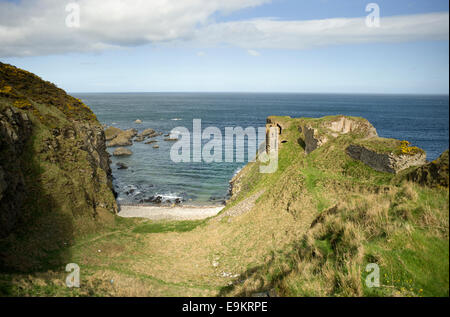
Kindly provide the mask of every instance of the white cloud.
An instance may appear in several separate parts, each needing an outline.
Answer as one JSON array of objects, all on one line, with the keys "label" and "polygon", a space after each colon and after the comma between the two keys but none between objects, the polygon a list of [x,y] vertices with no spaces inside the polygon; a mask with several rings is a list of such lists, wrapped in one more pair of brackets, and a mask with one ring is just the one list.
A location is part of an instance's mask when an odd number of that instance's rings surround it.
[{"label": "white cloud", "polygon": [[247,53],[252,56],[260,56],[260,53],[257,51],[252,49],[248,49],[250,50],[247,50]]},{"label": "white cloud", "polygon": [[76,2],[80,7],[80,28],[66,28],[65,21],[68,14],[64,9],[70,1],[51,0],[25,0],[19,3],[5,2],[0,2],[0,56],[11,56],[42,55],[55,53],[92,51],[101,50],[112,47],[132,46],[150,43],[164,43],[175,40],[192,38],[196,28],[212,23],[211,16],[218,12],[228,13],[245,8],[260,5],[271,0],[168,0],[80,0]]},{"label": "white cloud", "polygon": [[198,51],[200,52],[197,52],[197,56],[201,57],[206,56],[206,53],[202,51]]},{"label": "white cloud", "polygon": [[196,39],[204,45],[214,45],[223,44],[236,46],[248,49],[306,49],[329,45],[392,42],[403,42],[425,40],[449,40],[449,15],[447,11],[443,13],[436,13],[387,17],[381,19],[381,28],[370,28],[365,25],[365,18],[339,18],[303,21],[282,21],[270,18],[212,24],[197,30]]},{"label": "white cloud", "polygon": [[226,45],[237,46],[253,52],[263,49],[304,49],[328,45],[379,42],[398,42],[424,40],[448,40],[448,31],[449,17],[448,12],[381,18],[381,28],[368,28],[365,24],[365,18],[343,18],[303,21],[284,21],[268,18],[220,23],[216,23],[213,19],[214,14],[221,12],[227,13],[249,7],[261,5],[272,0],[147,0],[78,0],[81,9],[80,28],[68,28],[64,25],[67,14],[65,10],[66,1],[54,0],[25,0],[18,3],[0,1],[0,56],[20,56],[58,54],[69,52],[82,52],[99,51],[112,48],[142,45],[150,43],[159,44],[194,45],[199,48]]}]

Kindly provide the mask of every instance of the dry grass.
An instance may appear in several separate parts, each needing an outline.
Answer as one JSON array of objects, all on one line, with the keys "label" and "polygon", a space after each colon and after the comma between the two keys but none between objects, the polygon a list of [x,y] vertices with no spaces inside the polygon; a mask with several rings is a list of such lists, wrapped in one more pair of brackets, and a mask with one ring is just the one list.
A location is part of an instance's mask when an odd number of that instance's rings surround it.
[{"label": "dry grass", "polygon": [[[284,136],[288,142],[281,145],[279,169],[276,173],[268,175],[257,174],[258,164],[249,164],[237,178],[236,186],[242,190],[234,196],[230,204],[218,217],[194,226],[191,231],[154,232],[148,233],[133,229],[153,222],[142,220],[122,219],[108,231],[78,240],[70,249],[73,262],[80,264],[82,275],[81,290],[68,292],[63,286],[52,286],[50,295],[79,296],[85,295],[132,296],[250,296],[255,293],[268,292],[273,296],[365,296],[443,296],[448,288],[448,190],[424,188],[411,183],[392,183],[389,175],[372,171],[352,161],[341,151],[351,139],[342,138],[315,151],[306,157],[297,142],[298,132],[293,125]],[[376,262],[387,277],[382,280],[383,287],[375,291],[364,286],[365,264]],[[32,294],[36,286],[28,284],[14,294]],[[52,278],[30,277],[46,284]],[[240,204],[246,205],[245,212],[239,212]],[[20,279],[14,285],[22,283]]]}]

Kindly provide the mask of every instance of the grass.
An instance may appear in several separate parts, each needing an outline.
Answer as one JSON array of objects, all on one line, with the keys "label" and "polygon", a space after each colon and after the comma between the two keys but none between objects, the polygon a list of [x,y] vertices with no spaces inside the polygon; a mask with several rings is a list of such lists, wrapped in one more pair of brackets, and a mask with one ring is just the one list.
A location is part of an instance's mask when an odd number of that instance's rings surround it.
[{"label": "grass", "polygon": [[388,154],[392,153],[396,155],[413,155],[419,153],[426,153],[421,149],[414,146],[410,146],[410,143],[407,141],[402,141],[394,139],[376,137],[378,138],[375,138],[358,140],[354,143],[358,145],[363,145],[363,146],[376,152],[377,153]]},{"label": "grass", "polygon": [[[371,296],[376,295],[390,295],[423,296],[427,297],[432,296],[449,296],[449,273],[448,269],[449,265],[449,245],[448,240],[439,239],[422,230],[415,230],[409,234],[397,234],[392,237],[392,240],[387,243],[374,243],[368,246],[371,253],[383,259],[384,263],[381,267],[382,274],[381,279],[382,289],[365,289],[365,295]],[[387,293],[385,288],[390,289]]]},{"label": "grass", "polygon": [[205,222],[201,220],[199,221],[186,221],[164,222],[155,222],[147,223],[140,225],[133,229],[133,232],[142,234],[151,233],[179,232],[187,232],[192,230]]},{"label": "grass", "polygon": [[[279,296],[448,296],[449,274],[448,189],[423,187],[395,178],[391,174],[374,171],[360,162],[356,162],[345,155],[345,148],[355,140],[351,135],[338,137],[307,156],[299,143],[298,118],[293,120],[283,131],[283,140],[288,141],[280,145],[278,170],[272,174],[259,174],[259,163],[248,164],[237,176],[234,187],[239,189],[223,212],[233,207],[238,208],[256,193],[263,192],[248,212],[236,217],[226,217],[220,221],[215,220],[168,222],[114,217],[114,221],[97,230],[74,238],[73,244],[65,247],[70,261],[80,265],[82,277],[80,289],[71,290],[64,286],[65,271],[63,267],[49,269],[29,275],[12,273],[0,275],[0,292],[7,295],[56,296],[248,296],[265,290]],[[380,267],[382,288],[367,288],[364,282],[367,274],[364,269],[368,263],[377,263]],[[283,118],[285,124],[291,119]]]}]

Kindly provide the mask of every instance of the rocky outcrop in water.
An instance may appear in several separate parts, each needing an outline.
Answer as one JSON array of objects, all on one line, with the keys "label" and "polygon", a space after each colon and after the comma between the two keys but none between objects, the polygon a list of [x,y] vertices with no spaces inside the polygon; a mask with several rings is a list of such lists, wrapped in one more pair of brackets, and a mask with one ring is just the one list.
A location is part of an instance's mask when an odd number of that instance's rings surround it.
[{"label": "rocky outcrop in water", "polygon": [[116,164],[117,168],[120,170],[128,169],[128,166],[126,164],[119,162],[117,163]]},{"label": "rocky outcrop in water", "polygon": [[134,137],[139,133],[136,129],[131,129],[124,131],[120,130],[107,144],[107,148],[108,147],[129,146],[133,144],[132,139]]},{"label": "rocky outcrop in water", "polygon": [[120,147],[121,148],[117,148],[113,153],[114,156],[129,156],[133,154],[134,153],[130,150],[126,148]]}]

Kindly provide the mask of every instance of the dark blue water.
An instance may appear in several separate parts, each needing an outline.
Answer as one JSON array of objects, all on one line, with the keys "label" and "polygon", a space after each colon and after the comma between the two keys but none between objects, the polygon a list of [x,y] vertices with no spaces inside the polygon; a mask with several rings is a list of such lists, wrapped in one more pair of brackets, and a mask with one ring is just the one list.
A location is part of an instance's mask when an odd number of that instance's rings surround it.
[{"label": "dark blue water", "polygon": [[[375,95],[292,94],[204,93],[120,93],[116,94],[75,94],[94,110],[100,122],[124,129],[135,128],[141,131],[147,127],[166,133],[181,125],[192,131],[192,119],[202,119],[202,127],[215,126],[223,132],[225,127],[264,127],[267,115],[285,115],[293,117],[317,117],[339,114],[364,117],[374,125],[381,137],[406,140],[426,150],[429,161],[437,158],[449,145],[449,96]],[[219,202],[226,196],[229,178],[246,163],[175,163],[171,161],[169,153],[173,143],[166,142],[158,137],[159,149],[153,149],[151,145],[136,142],[129,148],[135,153],[131,156],[119,159],[112,157],[112,167],[119,198],[122,202],[138,202],[150,196],[161,195],[169,199],[180,197],[191,203]],[[115,164],[120,161],[130,166],[128,170],[118,170]],[[144,124],[138,125],[133,122],[140,118]]]}]

